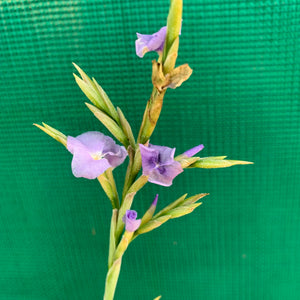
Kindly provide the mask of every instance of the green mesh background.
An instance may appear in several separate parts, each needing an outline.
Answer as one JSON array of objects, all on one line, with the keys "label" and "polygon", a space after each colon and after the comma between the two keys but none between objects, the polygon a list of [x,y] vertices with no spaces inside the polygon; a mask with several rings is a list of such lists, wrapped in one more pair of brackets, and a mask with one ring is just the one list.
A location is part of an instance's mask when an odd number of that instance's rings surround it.
[{"label": "green mesh background", "polygon": [[[152,138],[152,143],[176,147],[179,153],[199,143],[206,144],[202,156],[227,155],[231,158],[254,161],[256,165],[214,170],[189,170],[175,180],[176,185],[166,189],[149,183],[137,197],[134,207],[141,214],[148,206],[156,193],[160,193],[159,208],[185,193],[211,192],[203,205],[192,214],[169,222],[159,229],[137,239],[126,253],[115,299],[152,299],[161,294],[163,300],[174,299],[300,299],[300,222],[299,207],[300,155],[300,92],[300,5],[298,0],[255,1],[185,0],[184,4],[183,23],[178,64],[188,62],[194,71],[190,80],[177,90],[168,91],[158,128]],[[135,32],[152,33],[165,24],[169,4],[168,0],[144,1],[86,1],[49,1],[1,0],[0,5],[0,144],[1,186],[0,195],[0,299],[8,300],[73,299],[102,299],[105,278],[110,206],[97,182],[74,178],[70,169],[71,156],[63,147],[34,127],[31,123],[43,121],[72,136],[90,130],[105,131],[84,105],[85,98],[74,81],[72,60],[98,80],[115,104],[121,107],[137,133],[144,108],[151,91],[151,61],[156,55],[148,54],[143,60],[135,56]],[[121,184],[125,167],[121,166],[118,180]]]}]

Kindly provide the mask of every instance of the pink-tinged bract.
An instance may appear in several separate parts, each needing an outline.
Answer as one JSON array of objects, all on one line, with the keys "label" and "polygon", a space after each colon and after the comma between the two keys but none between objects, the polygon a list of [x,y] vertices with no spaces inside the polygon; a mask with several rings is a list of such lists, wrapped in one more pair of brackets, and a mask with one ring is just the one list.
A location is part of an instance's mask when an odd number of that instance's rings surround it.
[{"label": "pink-tinged bract", "polygon": [[164,26],[157,32],[151,35],[149,35],[137,33],[138,38],[135,43],[136,49],[136,53],[139,57],[143,57],[145,53],[152,51],[155,51],[159,53],[162,52],[165,43],[167,27],[165,26]]},{"label": "pink-tinged bract", "polygon": [[125,214],[122,219],[122,220],[125,224],[125,230],[129,232],[135,232],[139,227],[141,223],[141,219],[136,220],[137,216],[137,212],[133,210],[127,210]]},{"label": "pink-tinged bract", "polygon": [[127,155],[127,152],[123,146],[117,145],[113,139],[99,132],[91,131],[92,132],[87,132],[80,135],[75,138],[70,136],[67,137],[67,149],[73,154],[72,165],[72,171],[75,177],[83,177],[89,179],[94,179],[106,171],[110,167],[114,168],[123,163]]},{"label": "pink-tinged bract", "polygon": [[151,144],[147,147],[141,144],[139,145],[141,154],[143,171],[143,175],[149,176],[148,179],[149,182],[164,186],[171,186],[174,178],[183,171],[180,163],[174,160],[175,148],[169,148],[169,147],[153,145]]}]

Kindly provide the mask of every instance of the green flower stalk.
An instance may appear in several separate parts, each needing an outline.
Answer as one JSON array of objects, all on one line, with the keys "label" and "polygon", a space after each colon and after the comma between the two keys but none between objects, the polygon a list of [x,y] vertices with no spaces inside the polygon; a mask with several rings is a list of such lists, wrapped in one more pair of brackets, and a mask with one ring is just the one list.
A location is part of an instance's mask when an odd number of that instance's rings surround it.
[{"label": "green flower stalk", "polygon": [[[141,219],[137,219],[137,212],[130,209],[135,197],[148,182],[167,187],[173,184],[174,179],[188,168],[200,168],[204,169],[229,167],[235,165],[251,164],[251,162],[236,160],[225,160],[226,156],[206,157],[195,156],[205,147],[201,144],[192,148],[174,158],[175,148],[150,144],[149,140],[153,133],[159,119],[163,103],[164,96],[168,88],[176,89],[192,75],[192,69],[186,64],[175,67],[178,51],[182,19],[182,0],[171,0],[167,24],[157,32],[151,35],[137,34],[136,52],[139,57],[143,57],[148,51],[156,51],[159,55],[158,61],[152,61],[152,78],[153,88],[150,98],[147,103],[137,139],[133,134],[131,126],[121,109],[113,105],[108,96],[95,79],[90,77],[79,67],[75,63],[74,65],[81,77],[74,74],[75,81],[86,96],[92,103],[85,104],[94,115],[122,145],[117,144],[111,137],[106,136],[100,132],[92,131],[86,132],[76,137],[67,136],[45,123],[34,125],[59,142],[72,154],[71,170],[74,176],[90,179],[97,179],[110,202],[112,207],[109,241],[108,268],[105,285],[104,300],[113,300],[121,268],[122,259],[131,242],[140,235],[152,231],[168,221],[189,214],[202,204],[199,200],[208,195],[206,192],[189,197],[185,194],[166,206],[156,213],[158,194]],[[118,192],[113,173],[115,169],[125,161],[128,155],[129,160],[124,182],[122,194]]]}]

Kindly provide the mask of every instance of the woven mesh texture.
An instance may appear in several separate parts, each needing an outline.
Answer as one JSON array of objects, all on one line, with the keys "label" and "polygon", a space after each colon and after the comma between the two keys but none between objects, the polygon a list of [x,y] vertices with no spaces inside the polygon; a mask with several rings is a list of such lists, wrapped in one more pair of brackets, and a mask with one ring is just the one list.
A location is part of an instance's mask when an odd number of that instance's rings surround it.
[{"label": "woven mesh texture", "polygon": [[[253,299],[300,299],[300,219],[299,214],[300,150],[300,38],[300,5],[298,0],[243,1],[231,0],[185,0],[183,22],[178,64],[187,62],[194,70],[192,77],[177,90],[168,90],[159,124],[150,142],[177,148],[177,154],[200,143],[206,144],[202,156],[227,155],[233,159],[255,161],[255,165],[213,170],[191,170],[178,177],[172,187],[164,188],[149,183],[137,197],[134,207],[140,214],[147,209],[156,193],[160,194],[159,209],[185,193],[210,192],[209,196],[193,214],[169,222],[160,228],[134,241],[125,256],[115,299],[152,299],[161,294],[163,300],[176,299],[240,300]],[[151,61],[156,54],[147,54],[143,60],[134,55],[135,32],[153,33],[166,23],[169,1],[88,0],[50,1],[1,0],[0,5],[0,145],[0,242],[0,300],[34,300],[55,299],[90,300],[102,298],[107,262],[110,204],[96,181],[74,178],[70,169],[71,156],[63,147],[31,125],[43,121],[69,135],[75,136],[87,130],[97,130],[108,133],[83,104],[87,100],[74,82],[72,60],[98,80],[115,104],[121,107],[137,134],[145,105],[151,91]],[[125,166],[120,166],[117,181],[121,188]]]}]

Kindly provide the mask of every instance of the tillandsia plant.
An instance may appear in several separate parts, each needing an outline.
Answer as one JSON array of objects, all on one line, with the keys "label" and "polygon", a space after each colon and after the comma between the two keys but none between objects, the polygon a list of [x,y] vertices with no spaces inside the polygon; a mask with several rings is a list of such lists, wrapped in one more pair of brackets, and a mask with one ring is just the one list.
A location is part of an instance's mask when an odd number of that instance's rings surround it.
[{"label": "tillandsia plant", "polygon": [[[86,132],[76,137],[67,136],[46,124],[40,125],[34,124],[66,147],[73,156],[72,163],[72,171],[75,177],[80,177],[98,180],[112,205],[108,260],[108,268],[105,285],[104,300],[113,300],[121,267],[123,256],[128,246],[134,239],[143,234],[151,231],[171,219],[178,218],[190,213],[201,204],[198,200],[209,194],[202,193],[189,197],[185,194],[155,214],[158,196],[157,194],[148,210],[137,220],[138,213],[130,208],[135,196],[147,182],[163,186],[171,186],[174,178],[186,169],[193,168],[221,168],[244,164],[252,164],[250,162],[235,160],[227,160],[225,156],[201,157],[196,155],[205,147],[201,144],[175,156],[175,148],[150,144],[149,140],[157,124],[163,104],[163,98],[168,88],[176,89],[191,76],[193,70],[186,64],[175,67],[178,51],[182,19],[182,0],[171,0],[170,8],[166,26],[162,27],[159,31],[151,35],[137,34],[136,47],[136,53],[140,58],[150,51],[157,51],[159,60],[152,60],[152,78],[153,88],[150,98],[147,103],[138,136],[134,137],[131,127],[120,108],[114,106],[105,92],[94,78],[90,79],[83,70],[74,64],[81,77],[74,75],[76,81],[83,92],[92,103],[86,105],[96,117],[123,146],[118,145],[112,138],[95,131]],[[118,166],[124,162],[128,155],[129,160],[122,193],[120,198],[115,182],[113,172]]]}]

